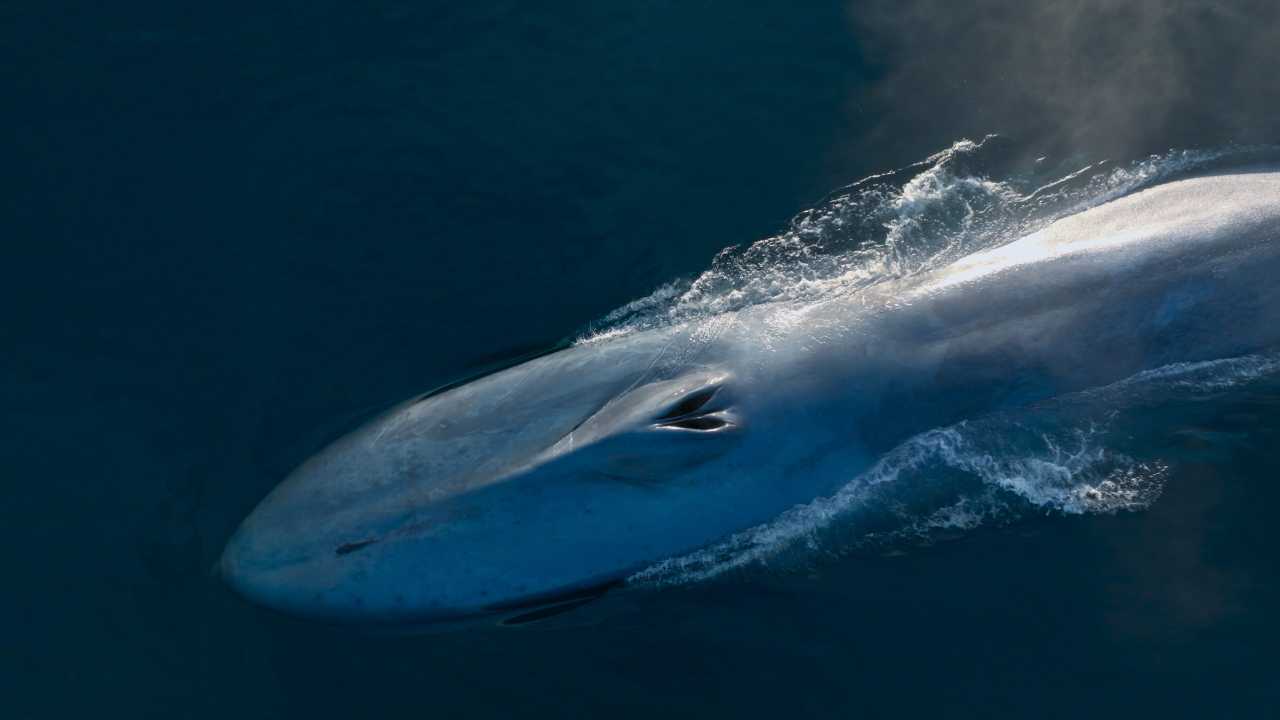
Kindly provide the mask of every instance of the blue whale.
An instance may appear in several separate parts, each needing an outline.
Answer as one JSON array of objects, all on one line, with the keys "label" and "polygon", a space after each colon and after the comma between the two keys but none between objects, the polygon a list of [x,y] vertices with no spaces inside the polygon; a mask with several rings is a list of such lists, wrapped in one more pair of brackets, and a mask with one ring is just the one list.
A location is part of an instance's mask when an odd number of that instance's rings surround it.
[{"label": "blue whale", "polygon": [[939,269],[816,302],[764,304],[675,326],[583,343],[397,406],[309,459],[263,500],[227,543],[219,571],[245,597],[276,610],[330,621],[400,626],[484,617],[527,618],[580,603],[658,561],[697,550],[833,491],[905,439],[930,428],[1112,382],[1169,363],[1228,357],[1280,346],[1280,171],[1261,169],[1165,183],[1066,218],[1013,242],[970,255]]}]

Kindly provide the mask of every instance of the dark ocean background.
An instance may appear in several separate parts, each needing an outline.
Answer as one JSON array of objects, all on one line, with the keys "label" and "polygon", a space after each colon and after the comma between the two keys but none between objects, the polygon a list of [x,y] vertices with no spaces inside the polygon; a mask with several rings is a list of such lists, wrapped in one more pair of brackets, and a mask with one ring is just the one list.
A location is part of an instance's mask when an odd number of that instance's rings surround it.
[{"label": "dark ocean background", "polygon": [[1181,403],[1174,412],[1125,415],[1144,447],[1126,451],[1170,463],[1160,497],[1136,512],[1036,512],[914,547],[827,552],[697,581],[621,593],[547,625],[409,637],[370,637],[318,627],[257,610],[227,591],[208,571],[237,523],[295,465],[372,411],[495,362],[572,338],[619,306],[710,267],[720,249],[774,235],[837,186],[923,159],[963,139],[1002,134],[1001,164],[1135,162],[1154,152],[1280,143],[1280,6],[1273,2],[924,2],[616,2],[116,3],[0,2],[0,524],[1,716],[10,718],[879,717],[1274,717],[1280,704],[1278,649],[1280,382],[1271,379]]}]

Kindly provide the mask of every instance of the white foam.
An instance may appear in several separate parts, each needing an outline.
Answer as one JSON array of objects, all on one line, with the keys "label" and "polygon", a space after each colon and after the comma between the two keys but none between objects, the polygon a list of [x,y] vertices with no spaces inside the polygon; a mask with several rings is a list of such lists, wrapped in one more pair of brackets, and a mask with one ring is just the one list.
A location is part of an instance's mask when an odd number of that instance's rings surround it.
[{"label": "white foam", "polygon": [[[632,582],[663,584],[696,581],[748,566],[766,565],[793,550],[837,552],[850,547],[920,543],[1029,511],[1062,514],[1109,513],[1145,509],[1160,496],[1169,468],[1158,460],[1137,460],[1110,447],[1110,426],[1117,409],[1157,400],[1169,394],[1218,393],[1280,371],[1280,355],[1247,357],[1172,365],[1143,373],[1107,387],[1059,398],[1018,414],[1004,414],[922,433],[903,443],[831,495],[791,509],[770,522],[739,533],[714,546],[657,564],[633,576]],[[1248,148],[1208,151],[1176,151],[1117,167],[1104,162],[1073,168],[1057,178],[1040,176],[991,178],[965,168],[980,164],[990,138],[982,143],[962,141],[916,165],[856,182],[794,218],[787,231],[745,247],[723,250],[709,269],[691,281],[672,283],[616,311],[591,327],[578,342],[598,342],[645,329],[695,321],[701,324],[742,308],[781,301],[794,308],[857,292],[885,281],[910,276],[1019,239],[1060,219],[1166,180],[1271,149]],[[941,483],[923,502],[918,488]]]},{"label": "white foam", "polygon": [[[791,509],[770,522],[736,534],[720,544],[680,557],[665,560],[635,575],[631,581],[647,584],[680,584],[712,578],[749,565],[768,565],[773,558],[797,548],[838,552],[848,549],[930,543],[941,534],[967,531],[993,521],[1034,511],[1061,514],[1093,514],[1143,510],[1160,498],[1170,467],[1160,460],[1137,460],[1108,447],[1110,427],[1119,409],[1145,402],[1158,395],[1186,398],[1188,394],[1215,393],[1280,373],[1280,353],[1171,365],[1147,371],[1108,386],[1067,395],[1024,411],[1000,414],[922,433],[904,442],[834,494]],[[977,489],[966,490],[956,479],[956,497],[939,506],[918,511],[907,504],[916,489],[948,473],[978,481]],[[856,514],[870,512],[897,514],[899,522],[894,528],[852,532],[824,547],[824,532]]]},{"label": "white foam", "polygon": [[1270,353],[1206,361],[1177,363],[1143,372],[1121,383],[1127,386],[1136,386],[1148,383],[1174,383],[1192,392],[1212,392],[1230,389],[1274,373],[1280,369],[1280,353]]},{"label": "white foam", "polygon": [[1059,218],[1082,211],[1150,185],[1212,164],[1232,155],[1261,151],[1255,148],[1208,151],[1178,151],[1147,158],[1119,168],[1101,162],[1072,169],[1060,177],[990,178],[966,168],[983,157],[995,137],[979,142],[963,140],[914,166],[864,179],[832,194],[826,201],[793,217],[786,231],[751,244],[722,251],[708,269],[692,280],[670,283],[618,309],[587,328],[576,342],[593,343],[646,329],[695,321],[757,305],[782,301],[811,303],[856,292],[885,281],[922,273],[978,251],[995,247],[1032,233]]}]

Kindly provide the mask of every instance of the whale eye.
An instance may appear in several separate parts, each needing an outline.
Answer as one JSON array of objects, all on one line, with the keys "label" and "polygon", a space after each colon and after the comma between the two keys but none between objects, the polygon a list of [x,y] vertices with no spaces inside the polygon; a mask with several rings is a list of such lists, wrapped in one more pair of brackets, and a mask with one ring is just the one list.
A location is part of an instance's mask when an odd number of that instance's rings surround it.
[{"label": "whale eye", "polygon": [[718,387],[709,387],[689,394],[680,400],[664,414],[656,418],[660,422],[680,418],[694,413],[703,408],[709,402],[719,389]]}]

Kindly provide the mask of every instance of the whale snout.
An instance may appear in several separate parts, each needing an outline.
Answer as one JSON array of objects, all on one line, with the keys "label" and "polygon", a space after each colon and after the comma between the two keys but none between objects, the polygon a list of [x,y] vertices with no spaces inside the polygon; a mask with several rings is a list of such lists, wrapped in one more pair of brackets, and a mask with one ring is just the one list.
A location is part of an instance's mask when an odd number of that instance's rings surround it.
[{"label": "whale snout", "polygon": [[[634,372],[601,356],[568,351],[550,364],[534,362],[396,408],[309,459],[258,505],[230,539],[218,564],[228,586],[253,602],[286,613],[342,622],[417,624],[520,611],[577,598],[577,594],[613,584],[660,558],[705,543],[720,526],[702,521],[706,505],[694,489],[705,491],[715,485],[690,476],[739,446],[746,424],[726,372],[703,369],[635,386]],[[579,372],[586,361],[605,363],[606,377]],[[672,517],[699,521],[673,524]]]},{"label": "whale snout", "polygon": [[314,615],[323,609],[319,602],[322,594],[315,577],[309,577],[308,571],[318,567],[317,559],[298,546],[282,546],[273,533],[263,531],[263,524],[256,510],[229,539],[216,565],[217,576],[230,588],[255,604],[286,612]]},{"label": "whale snout", "polygon": [[243,531],[237,531],[228,542],[214,567],[216,576],[229,587],[242,596],[259,604],[270,605],[268,600],[271,595],[271,573],[263,558],[254,555]]}]

